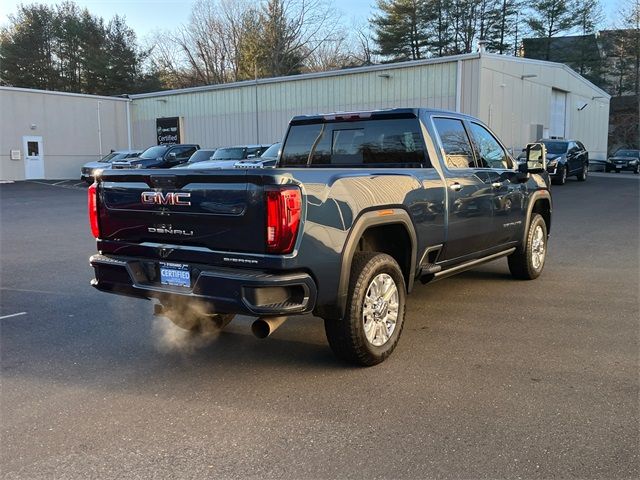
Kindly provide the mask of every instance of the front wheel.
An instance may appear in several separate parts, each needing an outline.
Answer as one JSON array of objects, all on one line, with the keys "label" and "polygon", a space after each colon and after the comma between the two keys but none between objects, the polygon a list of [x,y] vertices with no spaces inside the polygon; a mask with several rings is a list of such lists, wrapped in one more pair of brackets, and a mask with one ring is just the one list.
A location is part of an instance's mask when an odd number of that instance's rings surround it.
[{"label": "front wheel", "polygon": [[544,218],[539,214],[533,214],[525,240],[525,244],[517,251],[508,257],[508,263],[510,271],[513,277],[518,279],[529,280],[537,278],[542,272],[546,258],[547,246],[547,227]]},{"label": "front wheel", "polygon": [[566,182],[568,174],[568,166],[565,165],[564,167],[558,167],[561,168],[560,176],[554,179],[553,182],[557,185],[564,185]]},{"label": "front wheel", "polygon": [[344,317],[340,319],[325,319],[325,331],[330,347],[339,358],[358,365],[369,366],[380,363],[386,359],[396,347],[404,324],[406,291],[403,274],[396,260],[387,254],[372,252],[361,252],[354,255],[351,271],[348,298]]}]

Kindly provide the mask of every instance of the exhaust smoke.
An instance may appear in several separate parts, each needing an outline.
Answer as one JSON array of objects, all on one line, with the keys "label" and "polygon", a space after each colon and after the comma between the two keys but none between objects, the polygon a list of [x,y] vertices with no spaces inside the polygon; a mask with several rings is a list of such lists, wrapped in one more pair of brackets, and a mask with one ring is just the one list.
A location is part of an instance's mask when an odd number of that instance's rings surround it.
[{"label": "exhaust smoke", "polygon": [[152,331],[155,344],[158,349],[165,353],[172,353],[193,354],[198,350],[209,346],[218,338],[224,324],[217,321],[216,317],[208,313],[204,305],[192,299],[181,299],[165,306],[154,305],[155,316],[152,326]]}]

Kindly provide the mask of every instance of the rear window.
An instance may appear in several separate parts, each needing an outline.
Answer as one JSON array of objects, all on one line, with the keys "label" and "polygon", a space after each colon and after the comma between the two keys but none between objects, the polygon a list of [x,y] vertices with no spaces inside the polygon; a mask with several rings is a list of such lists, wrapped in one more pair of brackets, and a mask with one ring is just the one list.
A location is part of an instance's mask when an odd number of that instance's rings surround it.
[{"label": "rear window", "polygon": [[365,166],[377,168],[394,167],[414,167],[431,166],[428,160],[420,129],[419,121],[415,119],[389,119],[387,120],[368,120],[291,126],[284,145],[279,166],[294,167],[340,167],[344,168]]}]

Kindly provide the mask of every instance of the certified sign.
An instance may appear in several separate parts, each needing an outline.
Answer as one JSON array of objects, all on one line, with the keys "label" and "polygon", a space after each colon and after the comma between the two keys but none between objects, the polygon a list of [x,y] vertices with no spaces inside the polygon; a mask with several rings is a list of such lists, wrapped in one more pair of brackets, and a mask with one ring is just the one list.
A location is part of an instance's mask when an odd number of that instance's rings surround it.
[{"label": "certified sign", "polygon": [[181,143],[180,121],[179,117],[156,118],[157,145],[172,145]]}]

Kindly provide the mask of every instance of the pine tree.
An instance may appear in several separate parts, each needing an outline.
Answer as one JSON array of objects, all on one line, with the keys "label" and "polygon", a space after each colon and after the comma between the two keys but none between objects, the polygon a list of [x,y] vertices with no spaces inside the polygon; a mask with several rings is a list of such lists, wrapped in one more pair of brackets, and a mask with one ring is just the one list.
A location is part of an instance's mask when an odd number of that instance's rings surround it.
[{"label": "pine tree", "polygon": [[0,32],[0,82],[4,85],[97,94],[134,93],[141,88],[159,85],[152,75],[142,72],[141,66],[147,54],[138,48],[134,32],[127,27],[123,18],[116,16],[106,27],[103,20],[71,2],[65,2],[54,8],[38,5],[21,5],[16,15],[10,17],[9,25]]},{"label": "pine tree", "polygon": [[[374,15],[372,21],[375,41],[378,47],[377,53],[393,60],[416,60],[424,57],[425,46],[429,43],[426,25],[431,12],[425,0],[378,0],[377,6],[380,13]],[[443,45],[437,45],[438,50],[444,49]]]},{"label": "pine tree", "polygon": [[53,22],[54,10],[44,5],[21,5],[15,15],[9,16],[10,24],[0,32],[0,82],[4,85],[43,89],[54,89],[59,87],[59,78],[54,59],[55,38],[53,34],[54,27]]},{"label": "pine tree", "polygon": [[530,4],[531,16],[526,21],[528,26],[537,37],[546,39],[546,46],[545,59],[550,60],[551,43],[551,39],[561,33],[566,33],[576,26],[575,13],[567,0],[536,0]]}]

